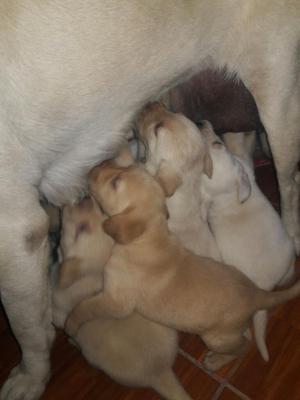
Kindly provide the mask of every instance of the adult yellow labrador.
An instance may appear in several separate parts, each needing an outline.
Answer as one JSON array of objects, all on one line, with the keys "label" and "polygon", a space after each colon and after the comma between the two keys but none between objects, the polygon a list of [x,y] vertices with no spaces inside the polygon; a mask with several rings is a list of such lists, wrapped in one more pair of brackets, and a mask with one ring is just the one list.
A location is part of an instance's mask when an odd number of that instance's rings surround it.
[{"label": "adult yellow labrador", "polygon": [[268,133],[277,169],[282,198],[282,208],[285,222],[299,249],[298,188],[295,181],[300,141],[299,129],[300,123],[299,47],[300,31],[300,3],[296,0],[163,0],[54,0],[0,0],[0,193],[0,216],[1,220],[0,247],[1,264],[0,277],[1,296],[13,330],[22,349],[22,362],[10,375],[1,392],[1,400],[32,400],[40,397],[49,376],[49,351],[54,336],[48,299],[47,262],[48,255],[47,230],[48,219],[38,203],[41,195],[57,205],[73,200],[84,188],[86,172],[98,162],[111,156],[123,139],[125,132],[136,112],[147,101],[202,68],[227,66],[228,70],[242,78],[256,100],[262,121]]}]

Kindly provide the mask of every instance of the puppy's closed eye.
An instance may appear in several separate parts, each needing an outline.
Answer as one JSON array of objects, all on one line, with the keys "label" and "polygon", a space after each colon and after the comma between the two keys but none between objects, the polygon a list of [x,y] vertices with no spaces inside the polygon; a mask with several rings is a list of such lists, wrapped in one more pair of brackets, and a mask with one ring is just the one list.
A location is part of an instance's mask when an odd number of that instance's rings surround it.
[{"label": "puppy's closed eye", "polygon": [[157,138],[158,134],[158,133],[161,127],[162,129],[163,125],[164,127],[163,122],[160,122],[156,124],[154,128],[154,133]]},{"label": "puppy's closed eye", "polygon": [[83,233],[89,233],[91,230],[91,228],[88,222],[82,222],[77,226],[76,231],[75,240],[77,240],[80,234],[81,235]]},{"label": "puppy's closed eye", "polygon": [[110,183],[111,183],[111,185],[114,189],[118,189],[117,188],[121,180],[120,175],[115,176],[113,179],[112,179]]},{"label": "puppy's closed eye", "polygon": [[221,148],[223,145],[224,144],[220,141],[217,140],[212,143],[212,144],[214,148]]}]

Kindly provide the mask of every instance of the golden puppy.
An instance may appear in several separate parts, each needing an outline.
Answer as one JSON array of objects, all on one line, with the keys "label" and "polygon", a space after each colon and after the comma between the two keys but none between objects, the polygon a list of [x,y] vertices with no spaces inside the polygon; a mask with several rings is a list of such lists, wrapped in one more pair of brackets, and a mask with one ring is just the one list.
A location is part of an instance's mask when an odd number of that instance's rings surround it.
[{"label": "golden puppy", "polygon": [[[127,385],[152,387],[165,398],[171,400],[191,400],[188,396],[173,373],[172,366],[177,353],[178,340],[176,331],[146,319],[135,313],[130,316],[121,320],[109,318],[93,320],[84,324],[73,338],[85,357],[91,364],[100,369],[116,380]],[[68,315],[77,304],[102,289],[103,283],[102,271],[112,251],[113,241],[111,237],[105,234],[102,227],[104,216],[98,206],[90,199],[86,199],[77,205],[70,207],[65,207],[63,213],[63,227],[61,245],[64,262],[58,268],[53,277],[53,313],[54,321],[57,326],[62,327]]]},{"label": "golden puppy", "polygon": [[211,351],[206,358],[205,365],[211,369],[217,369],[243,351],[246,340],[243,334],[256,311],[273,307],[300,294],[300,282],[288,290],[279,292],[267,292],[258,288],[244,275],[233,267],[196,255],[182,247],[176,239],[170,235],[167,226],[165,196],[162,188],[151,175],[141,168],[136,166],[121,168],[108,161],[90,172],[90,190],[101,206],[110,217],[104,223],[104,230],[117,241],[112,255],[104,270],[104,291],[99,294],[80,303],[72,312],[66,324],[66,330],[74,336],[82,324],[95,318],[113,316],[119,319],[128,316],[137,311],[148,318],[165,324],[179,330],[199,334]]},{"label": "golden puppy", "polygon": [[200,179],[202,172],[211,177],[212,169],[206,143],[197,126],[183,115],[170,112],[160,103],[156,102],[147,105],[140,114],[137,123],[138,133],[146,148],[146,159],[145,168],[152,174],[156,175],[168,189],[169,194],[175,193],[166,200],[169,213],[168,227],[180,240],[185,247],[199,255],[211,257],[217,260],[221,259],[216,243],[206,220],[201,219],[201,204]]}]

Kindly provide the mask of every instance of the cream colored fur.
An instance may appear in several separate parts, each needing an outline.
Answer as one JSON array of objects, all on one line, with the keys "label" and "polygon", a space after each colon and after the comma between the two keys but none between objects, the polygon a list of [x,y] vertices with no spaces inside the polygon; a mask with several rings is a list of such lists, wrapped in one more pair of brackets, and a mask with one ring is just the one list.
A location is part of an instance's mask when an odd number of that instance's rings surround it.
[{"label": "cream colored fur", "polygon": [[[243,142],[241,136],[238,141],[238,150],[235,145],[232,149],[238,153],[239,157],[234,155],[228,151],[220,139],[215,134],[210,124],[206,123],[201,130],[202,135],[207,139],[209,151],[212,161],[212,175],[210,179],[203,173],[201,180],[202,209],[203,217],[208,222],[219,248],[223,261],[236,267],[246,275],[259,287],[266,290],[272,290],[276,285],[288,282],[293,277],[294,271],[295,254],[293,244],[286,231],[277,213],[258,187],[255,181],[254,173],[250,163],[247,148],[240,146]],[[265,343],[267,316],[266,311],[259,311],[254,318],[254,330],[257,343],[263,357],[268,361],[268,353]]]},{"label": "cream colored fur", "polygon": [[197,254],[220,260],[220,254],[215,241],[207,223],[201,217],[201,208],[200,177],[203,171],[210,173],[206,169],[206,160],[207,148],[206,143],[195,124],[182,115],[169,112],[159,103],[154,103],[147,106],[142,112],[137,121],[137,127],[140,138],[147,148],[145,168],[153,175],[165,182],[174,182],[174,188],[175,192],[166,202],[169,213],[168,226],[171,232],[175,234],[184,246]]},{"label": "cream colored fur", "polygon": [[[186,400],[191,399],[181,386],[172,370],[172,366],[177,353],[178,345],[178,339],[176,331],[150,321],[136,313],[129,317],[121,320],[111,318],[94,320],[84,324],[73,338],[84,356],[92,365],[103,370],[114,379],[126,385],[151,387],[159,392],[167,400]],[[73,308],[83,300],[102,290],[103,284],[102,271],[113,249],[113,240],[103,231],[102,224],[105,218],[95,203],[89,198],[76,205],[65,208],[63,214],[63,225],[61,247],[64,260],[53,272],[53,315],[54,323],[59,327],[63,327],[66,319]]]},{"label": "cream colored fur", "polygon": [[300,8],[298,0],[194,0],[190,1],[102,0],[44,0],[0,0],[0,92],[0,114],[1,250],[0,284],[1,296],[13,330],[22,350],[22,364],[15,369],[2,389],[0,396],[1,400],[33,400],[39,398],[49,377],[49,353],[53,337],[47,278],[47,261],[48,245],[46,241],[47,219],[39,204],[39,195],[58,205],[71,201],[85,190],[85,175],[92,166],[114,154],[137,111],[149,100],[155,98],[167,89],[204,67],[224,67],[241,78],[256,100],[261,118],[268,135],[278,174],[284,222],[299,251],[298,187],[296,183],[300,141],[299,128],[299,66]]},{"label": "cream colored fur", "polygon": [[[203,121],[203,128],[199,130],[193,123],[181,115],[168,112],[162,105],[155,103],[146,107],[137,123],[140,135],[146,145],[147,155],[146,168],[158,174],[162,160],[169,173],[167,178],[180,179],[180,185],[172,197],[166,200],[170,216],[168,224],[171,231],[177,235],[183,245],[198,254],[208,256],[235,266],[244,273],[260,287],[267,290],[272,290],[285,274],[292,276],[294,269],[294,255],[291,244],[279,218],[265,198],[256,201],[256,207],[253,199],[245,205],[240,203],[237,195],[238,185],[233,163],[228,165],[231,156],[224,148],[217,145],[213,148],[213,141],[223,142],[213,132],[209,123]],[[241,133],[225,133],[224,138],[226,145],[251,171],[252,186],[255,185],[255,189],[251,196],[262,198],[262,195],[256,185],[252,171],[252,156],[255,144],[255,132]],[[259,349],[264,359],[268,360],[268,353],[265,343],[265,335],[267,316],[265,311],[259,311],[254,318],[254,331]],[[211,162],[211,173],[209,177],[204,170],[205,155],[208,151]],[[228,246],[220,255],[212,233],[218,240],[217,245],[222,239]],[[207,215],[207,208],[212,206],[214,216],[211,220]],[[218,251],[210,253],[210,240]],[[232,191],[232,202],[228,204],[229,192]],[[216,162],[220,164],[215,172],[213,166]],[[263,232],[257,240],[257,229]],[[267,233],[272,230],[277,223],[277,229],[272,233]],[[201,173],[205,182],[201,185]],[[205,139],[209,139],[209,149]],[[232,176],[231,182],[227,177]],[[211,233],[208,223],[213,230]],[[269,251],[264,252],[265,246]],[[232,215],[236,216],[232,222]],[[252,231],[248,230],[252,225]]]}]

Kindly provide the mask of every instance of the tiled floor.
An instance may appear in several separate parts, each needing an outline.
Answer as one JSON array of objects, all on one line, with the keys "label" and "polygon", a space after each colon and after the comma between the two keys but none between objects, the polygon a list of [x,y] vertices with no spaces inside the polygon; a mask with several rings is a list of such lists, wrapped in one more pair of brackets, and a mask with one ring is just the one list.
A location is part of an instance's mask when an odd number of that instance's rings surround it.
[{"label": "tiled floor", "polygon": [[[261,358],[254,345],[249,346],[249,351],[242,359],[232,363],[217,374],[210,374],[205,372],[201,364],[205,350],[204,346],[198,337],[187,335],[181,335],[181,350],[175,365],[175,371],[186,389],[195,400],[235,400],[244,399],[267,400],[300,400],[300,299],[291,302],[281,307],[274,312],[269,322],[267,342],[271,358],[269,363],[265,363]],[[141,400],[156,400],[160,398],[152,391],[145,389],[134,389],[126,388],[114,382],[102,373],[89,366],[74,347],[69,344],[64,334],[59,331],[54,347],[52,357],[53,375],[42,400]],[[2,313],[0,319],[0,386],[11,368],[16,364],[20,357],[18,347],[9,330]],[[277,208],[278,206],[277,191],[272,167],[264,165],[257,168],[258,182]],[[297,263],[300,272],[300,257]]]}]

